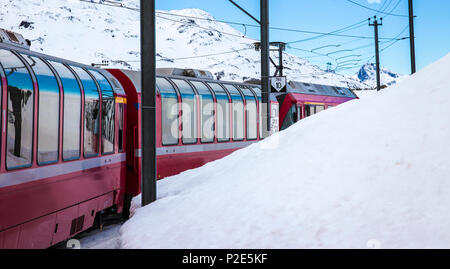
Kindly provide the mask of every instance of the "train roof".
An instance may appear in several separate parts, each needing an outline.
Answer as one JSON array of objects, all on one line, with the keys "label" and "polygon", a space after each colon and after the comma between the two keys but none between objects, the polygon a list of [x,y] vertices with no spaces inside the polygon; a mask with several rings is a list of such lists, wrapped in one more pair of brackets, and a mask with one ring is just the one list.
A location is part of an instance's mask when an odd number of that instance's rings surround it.
[{"label": "train roof", "polygon": [[326,85],[294,81],[290,81],[287,85],[287,92],[292,93],[297,93],[315,95],[321,95],[337,97],[341,97],[356,98],[356,96],[349,88]]},{"label": "train roof", "polygon": [[[195,74],[202,74],[199,72],[206,72],[212,74],[208,71],[205,71],[193,69],[167,68],[156,68],[156,77],[160,77],[172,79],[180,79],[194,81],[200,81],[212,83],[229,84],[247,87],[254,89],[258,89],[258,95],[260,95],[261,86],[257,84],[237,82],[231,81],[215,80],[212,76],[206,76],[202,75],[197,77]],[[118,69],[130,78],[137,91],[141,93],[141,85],[140,87],[141,79],[141,72],[132,70],[122,69]]]},{"label": "train roof", "polygon": [[[43,58],[48,61],[53,61],[63,63],[69,65],[75,66],[97,71],[104,75],[109,81],[113,89],[116,94],[125,94],[124,90],[121,85],[112,74],[102,69],[88,65],[73,61],[49,55],[37,52],[30,50],[30,42],[22,37],[22,35],[5,30],[0,27],[0,49],[8,50],[29,55]],[[17,42],[13,39],[16,38]]]}]

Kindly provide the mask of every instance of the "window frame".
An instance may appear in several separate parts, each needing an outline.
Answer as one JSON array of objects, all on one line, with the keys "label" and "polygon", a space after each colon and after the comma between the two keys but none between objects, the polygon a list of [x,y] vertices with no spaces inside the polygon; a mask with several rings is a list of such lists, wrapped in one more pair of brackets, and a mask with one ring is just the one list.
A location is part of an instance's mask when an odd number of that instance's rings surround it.
[{"label": "window frame", "polygon": [[[246,117],[245,113],[246,101],[245,97],[242,92],[238,87],[233,84],[229,83],[223,83],[223,85],[229,92],[231,100],[231,109],[232,113],[231,114],[231,121],[233,128],[232,137],[231,135],[232,141],[240,142],[246,140]],[[242,108],[243,126],[243,133],[242,138],[236,138],[234,137],[235,131],[235,119],[234,110],[235,112],[234,105],[238,103],[242,103]],[[238,92],[241,99],[240,100],[236,100],[231,96],[237,96],[234,94],[232,95],[227,86],[234,87]],[[237,123],[236,121],[236,125],[237,127]]]},{"label": "window frame", "polygon": [[304,117],[303,108],[303,104],[298,104],[297,102],[297,109],[298,117],[298,121],[302,120]]},{"label": "window frame", "polygon": [[216,122],[217,124],[215,128],[215,132],[217,132],[218,131],[219,121],[218,113],[217,112],[219,104],[219,98],[217,98],[217,94],[214,89],[210,84],[215,84],[217,85],[224,90],[225,94],[225,95],[220,94],[219,96],[227,96],[228,116],[228,138],[224,139],[219,138],[218,132],[215,140],[219,143],[224,143],[231,142],[232,136],[233,135],[230,135],[231,130],[231,126],[230,107],[232,103],[230,94],[229,93],[220,81],[210,81],[206,83],[212,90],[213,91],[216,98],[216,113],[215,111],[216,118]]},{"label": "window frame", "polygon": [[[182,145],[191,145],[198,144],[199,140],[198,129],[198,115],[199,105],[197,101],[197,99],[199,95],[195,87],[191,84],[186,79],[182,78],[165,78],[174,86],[176,90],[179,94],[179,101],[180,99],[179,105],[181,105],[181,114],[179,118],[178,126],[181,126],[181,135],[178,140],[180,140]],[[184,123],[183,118],[184,114],[183,109],[183,94],[178,85],[175,81],[182,81],[186,83],[189,85],[194,93],[194,97],[192,98],[194,106],[194,111],[193,109],[195,123],[193,124],[195,125],[194,132],[194,136],[197,136],[193,142],[185,142],[184,139]]]},{"label": "window frame", "polygon": [[[238,88],[241,92],[245,100],[245,106],[244,110],[245,118],[245,126],[246,130],[245,134],[246,140],[251,141],[259,140],[258,139],[258,124],[259,120],[258,113],[258,98],[256,94],[251,87],[244,85],[238,85],[239,86]],[[256,111],[255,109],[256,116],[255,121],[256,119],[256,137],[254,138],[249,138],[249,127],[248,112],[249,112],[247,108],[248,104],[248,101],[255,104]],[[248,95],[240,88],[246,89],[253,95]]]},{"label": "window frame", "polygon": [[[61,132],[61,139],[62,146],[61,150],[62,154],[61,159],[62,157],[63,162],[67,162],[71,161],[78,160],[83,156],[84,158],[84,143],[82,143],[82,137],[84,140],[84,88],[82,84],[81,79],[79,78],[77,73],[73,70],[69,64],[63,62],[55,61],[51,60],[50,62],[56,62],[61,64],[67,69],[71,72],[77,82],[80,92],[80,113],[79,117],[80,121],[79,130],[78,157],[64,158],[64,123],[63,121]],[[63,90],[62,113],[62,117],[64,122],[65,112],[65,105],[64,100],[65,102],[64,86],[62,86]],[[58,72],[56,68],[54,68],[61,80],[61,85],[63,85],[61,77]]]},{"label": "window frame", "polygon": [[[188,81],[191,85],[197,92],[199,97],[199,103],[198,108],[200,117],[199,126],[200,130],[199,139],[201,144],[213,144],[216,140],[216,99],[214,91],[211,88],[208,83],[205,82],[200,80],[188,80]],[[211,141],[203,141],[203,108],[201,102],[202,95],[193,82],[196,82],[202,84],[209,91],[211,98],[211,99],[213,106],[213,123],[212,128],[213,136]]]},{"label": "window frame", "polygon": [[[100,100],[100,112],[99,119],[100,121],[99,126],[101,130],[100,132],[99,139],[100,139],[99,143],[100,147],[99,151],[99,155],[102,156],[110,155],[115,153],[115,147],[116,141],[115,132],[116,128],[115,123],[115,103],[116,105],[115,98],[115,94],[114,89],[111,83],[107,78],[107,77],[100,72],[100,71],[93,69],[83,68],[92,78],[96,84],[99,92]],[[101,77],[105,79],[111,89],[114,113],[112,120],[114,124],[114,130],[113,135],[114,133],[112,151],[106,152],[104,152],[103,141],[103,114],[104,116],[103,109],[103,92],[104,92],[101,87],[100,84],[92,71],[97,72]]]},{"label": "window frame", "polygon": [[[6,81],[6,75],[5,73],[2,65],[0,61],[0,93],[1,91],[0,98],[0,111],[2,111],[1,115],[2,113],[3,115],[3,98],[4,92],[8,92],[7,91],[7,85],[8,84],[4,85],[3,81]],[[0,141],[2,141],[3,131],[3,116],[1,116],[0,119],[0,124],[1,128],[0,135]],[[0,161],[2,161],[2,157],[1,150],[3,149],[2,147],[2,143],[0,143]],[[6,155],[5,158],[6,160]]]},{"label": "window frame", "polygon": [[[262,101],[262,91],[260,87],[257,86],[259,85],[248,85],[248,87],[254,95],[257,102],[257,125],[258,131],[257,129],[258,136],[258,140],[262,140],[263,138],[263,134],[262,115],[262,105],[261,107]],[[258,92],[256,90],[257,88]]]},{"label": "window frame", "polygon": [[[77,76],[76,77],[81,81],[79,82],[82,86],[82,130],[83,142],[81,146],[83,153],[83,158],[87,159],[101,156],[101,104],[102,102],[100,90],[96,80],[92,78],[92,76],[88,71],[87,73],[86,69],[81,66],[73,64],[74,65],[67,65],[74,71]],[[81,69],[89,75],[89,76],[96,86],[97,90],[99,106],[98,118],[99,124],[99,130],[100,132],[98,136],[97,147],[98,151],[99,152],[90,154],[86,153],[85,146],[86,140],[85,142],[86,134],[85,130],[86,120],[85,114],[86,112],[86,90],[83,85],[81,77],[79,75],[73,67],[76,67]]]},{"label": "window frame", "polygon": [[[10,171],[29,168],[33,166],[34,162],[34,155],[35,135],[34,128],[35,130],[35,125],[36,93],[36,87],[37,81],[31,68],[28,64],[26,60],[22,58],[20,54],[16,51],[11,49],[0,48],[0,50],[4,50],[10,52],[17,57],[19,61],[23,63],[26,69],[31,81],[33,90],[33,96],[32,103],[33,107],[32,111],[33,117],[31,131],[32,129],[31,149],[30,164],[8,167],[8,157],[6,152],[4,161],[6,171]],[[8,89],[9,84],[8,79],[5,71],[6,89],[6,95],[8,100]],[[6,125],[6,144],[8,137],[9,130],[7,122]],[[7,104],[6,111],[6,117],[8,117],[8,101],[6,99]],[[6,145],[5,152],[8,148]],[[5,70],[2,64],[3,71]]]},{"label": "window frame", "polygon": [[[117,113],[117,124],[118,122],[117,131],[117,147],[118,153],[124,153],[125,151],[125,125],[126,124],[125,117],[126,104],[124,103],[117,103],[116,102],[118,110],[122,113]],[[119,134],[120,130],[120,125],[122,125],[122,134],[121,139],[118,138],[120,138]]]},{"label": "window frame", "polygon": [[162,96],[160,87],[157,83],[157,79],[155,81],[155,86],[158,91],[160,95],[161,103],[161,119],[160,117],[161,123],[161,133],[160,131],[161,139],[161,144],[164,146],[176,146],[180,144],[181,137],[180,134],[180,98],[181,100],[180,94],[177,87],[175,87],[171,81],[165,77],[161,76],[157,76],[156,78],[158,78],[162,79],[168,82],[172,87],[175,92],[176,96],[175,101],[176,99],[177,109],[177,113],[176,117],[177,123],[177,136],[176,138],[177,142],[175,143],[164,143],[164,138],[163,134],[164,130],[163,125],[163,98],[168,98]]},{"label": "window frame", "polygon": [[61,99],[61,92],[62,84],[59,78],[53,67],[42,57],[36,56],[29,54],[21,52],[20,55],[25,58],[24,55],[37,58],[43,62],[51,71],[56,81],[58,88],[58,123],[57,142],[58,140],[57,147],[57,156],[56,160],[43,162],[39,162],[38,153],[39,155],[39,131],[40,123],[39,119],[40,113],[40,85],[37,75],[32,66],[31,69],[36,79],[36,83],[38,91],[38,93],[36,97],[37,101],[37,108],[35,109],[37,128],[37,133],[35,134],[36,142],[36,164],[39,166],[44,166],[57,163],[60,161],[60,143],[61,134],[60,136],[61,116],[61,106],[62,108]]}]

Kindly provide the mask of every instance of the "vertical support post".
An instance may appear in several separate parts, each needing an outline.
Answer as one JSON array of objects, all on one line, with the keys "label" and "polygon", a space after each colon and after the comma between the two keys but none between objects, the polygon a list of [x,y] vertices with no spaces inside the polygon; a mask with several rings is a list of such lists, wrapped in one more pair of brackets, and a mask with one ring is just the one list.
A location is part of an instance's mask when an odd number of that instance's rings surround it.
[{"label": "vertical support post", "polygon": [[[376,66],[376,71],[377,87],[377,91],[380,91],[381,87],[380,74],[380,68],[379,49],[379,44],[378,31],[378,27],[382,25],[382,24],[383,23],[379,24],[376,18],[376,16],[374,16],[374,23],[372,24],[369,23],[370,26],[374,26],[375,38],[375,48]],[[370,23],[370,19],[369,17],[369,21]],[[382,19],[381,17],[381,21],[382,23]]]},{"label": "vertical support post", "polygon": [[269,0],[260,0],[260,12],[261,34],[261,76],[262,96],[262,100],[263,104],[266,104],[266,113],[263,113],[263,127],[266,123],[265,131],[270,132],[270,102],[269,98],[270,88],[269,74],[270,70],[269,39]]},{"label": "vertical support post", "polygon": [[416,71],[415,52],[415,45],[414,26],[414,21],[413,4],[413,0],[409,0],[409,20],[410,40],[410,44],[411,64],[411,74],[414,74]]},{"label": "vertical support post", "polygon": [[283,68],[284,70],[283,61],[283,50],[284,50],[282,45],[280,44],[278,48],[279,56],[279,70],[280,76],[283,76]]},{"label": "vertical support post", "polygon": [[156,200],[156,106],[155,83],[156,68],[155,45],[155,0],[140,0],[141,14],[141,71],[142,89],[141,94],[142,106],[142,120],[141,124],[142,130],[142,163],[141,167],[142,171],[141,175],[142,203],[142,207]]}]

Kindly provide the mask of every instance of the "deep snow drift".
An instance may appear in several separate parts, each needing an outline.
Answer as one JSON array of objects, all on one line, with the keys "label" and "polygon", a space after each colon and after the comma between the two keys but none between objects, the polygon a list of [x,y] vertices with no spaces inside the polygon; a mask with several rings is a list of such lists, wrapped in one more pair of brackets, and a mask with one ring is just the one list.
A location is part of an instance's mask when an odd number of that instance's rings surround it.
[{"label": "deep snow drift", "polygon": [[121,247],[130,248],[364,248],[371,246],[386,248],[450,248],[450,158],[448,152],[450,144],[450,54],[413,76],[377,94],[327,110],[304,120],[262,142],[236,152],[225,158],[158,182],[158,200],[151,205],[135,210],[134,216],[121,227]]}]

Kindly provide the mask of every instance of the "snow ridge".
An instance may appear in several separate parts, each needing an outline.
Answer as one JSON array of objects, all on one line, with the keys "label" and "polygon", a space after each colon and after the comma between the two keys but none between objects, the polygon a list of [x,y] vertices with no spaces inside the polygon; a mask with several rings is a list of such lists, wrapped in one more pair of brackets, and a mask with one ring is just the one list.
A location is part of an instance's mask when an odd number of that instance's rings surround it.
[{"label": "snow ridge", "polygon": [[[225,249],[314,248],[450,248],[450,195],[450,159],[441,149],[448,148],[450,139],[450,117],[441,116],[450,114],[450,54],[388,89],[363,99],[351,101],[309,117],[266,139],[216,161],[158,182],[158,199],[155,203],[136,209],[140,196],[134,199],[135,215],[121,227],[122,248],[181,248],[186,249],[221,248]],[[433,105],[426,113],[417,108],[417,104],[425,102]]]}]

